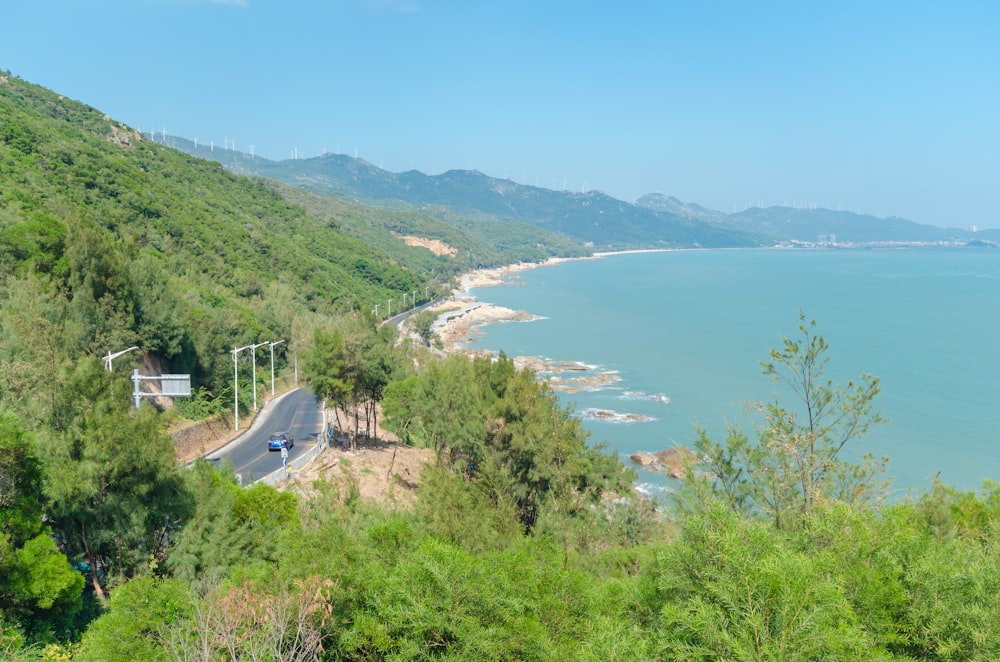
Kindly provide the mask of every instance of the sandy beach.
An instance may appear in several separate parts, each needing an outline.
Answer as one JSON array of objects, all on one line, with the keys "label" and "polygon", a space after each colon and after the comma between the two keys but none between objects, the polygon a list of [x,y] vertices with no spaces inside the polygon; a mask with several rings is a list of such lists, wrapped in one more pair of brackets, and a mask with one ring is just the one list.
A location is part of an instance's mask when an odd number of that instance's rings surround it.
[{"label": "sandy beach", "polygon": [[[478,350],[474,346],[486,325],[501,323],[528,322],[542,318],[530,312],[482,303],[469,292],[472,288],[504,285],[517,286],[516,276],[525,270],[556,265],[572,260],[595,259],[611,254],[607,253],[581,258],[551,258],[539,263],[522,263],[472,271],[464,274],[459,279],[459,285],[448,299],[430,309],[440,314],[432,329],[440,340],[445,353],[462,352],[470,355],[493,354],[488,350]],[[596,369],[581,362],[570,360],[549,360],[534,356],[510,356],[518,369],[528,368],[555,390],[571,393],[607,388],[615,385],[620,379],[615,371]]]},{"label": "sandy beach", "polygon": [[440,314],[431,330],[440,338],[445,352],[450,353],[458,351],[475,352],[469,345],[475,343],[481,327],[488,324],[507,322],[522,322],[535,320],[540,318],[524,310],[514,310],[481,302],[471,294],[471,288],[503,285],[518,286],[514,277],[526,270],[547,266],[552,266],[573,259],[592,259],[588,258],[551,258],[541,263],[521,263],[481,269],[464,273],[459,278],[459,284],[448,299],[429,309]]}]

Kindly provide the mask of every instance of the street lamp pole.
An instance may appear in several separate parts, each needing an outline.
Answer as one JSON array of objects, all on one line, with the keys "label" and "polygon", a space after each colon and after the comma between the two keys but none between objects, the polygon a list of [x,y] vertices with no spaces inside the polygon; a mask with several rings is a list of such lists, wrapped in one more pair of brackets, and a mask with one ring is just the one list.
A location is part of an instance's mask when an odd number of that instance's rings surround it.
[{"label": "street lamp pole", "polygon": [[104,362],[108,372],[112,372],[112,360],[131,351],[139,349],[136,345],[129,348],[118,352],[113,354],[109,350],[109,354],[104,357]]},{"label": "street lamp pole", "polygon": [[252,369],[253,399],[253,408],[256,413],[257,410],[257,401],[256,378],[256,369],[255,352],[256,348],[268,344],[269,341],[265,341],[260,343],[250,345],[252,360]]},{"label": "street lamp pole", "polygon": [[294,377],[294,383],[297,388],[298,385],[298,377],[297,356],[297,352],[298,346],[302,343],[302,339],[291,342],[291,346],[293,350]]},{"label": "street lamp pole", "polygon": [[239,427],[238,406],[238,371],[237,356],[240,351],[250,348],[250,345],[233,349],[232,353],[234,364],[234,430],[238,431]]},{"label": "street lamp pole", "polygon": [[275,394],[274,371],[274,346],[286,342],[283,340],[278,341],[269,342],[270,355],[271,373],[271,386],[272,398]]},{"label": "street lamp pole", "polygon": [[417,291],[415,290],[413,291],[412,292],[412,296],[411,307],[415,307],[416,305],[416,298]]}]

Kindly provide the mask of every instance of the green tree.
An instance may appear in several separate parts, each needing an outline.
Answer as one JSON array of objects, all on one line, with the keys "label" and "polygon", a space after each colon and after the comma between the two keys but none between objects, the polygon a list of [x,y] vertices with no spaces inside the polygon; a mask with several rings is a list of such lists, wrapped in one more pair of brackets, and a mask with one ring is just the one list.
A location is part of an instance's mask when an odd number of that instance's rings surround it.
[{"label": "green tree", "polygon": [[109,392],[111,377],[95,359],[80,362],[70,382],[70,393],[79,398],[79,410],[68,430],[51,438],[44,457],[47,495],[51,501],[50,516],[54,527],[63,534],[71,557],[85,562],[90,568],[91,585],[100,600],[105,598],[105,585],[148,572],[163,562],[172,537],[192,509],[192,498],[184,488],[174,454],[173,443],[163,430],[161,418],[151,406],[144,406],[135,412],[121,390],[113,400]]},{"label": "green tree", "polygon": [[247,488],[240,488],[230,468],[219,470],[208,462],[200,461],[194,464],[184,477],[189,492],[198,495],[193,514],[175,536],[165,567],[175,576],[201,591],[217,585],[235,568],[239,565],[274,561],[276,540],[284,530],[298,528],[297,501],[294,495],[260,483]]},{"label": "green tree", "polygon": [[383,392],[382,407],[387,427],[394,432],[406,443],[412,443],[410,428],[416,414],[414,408],[419,379],[415,374],[404,379],[391,382],[387,384]]},{"label": "green tree", "polygon": [[415,398],[416,428],[425,445],[436,450],[439,464],[450,466],[460,458],[464,458],[465,464],[482,459],[486,428],[486,410],[472,364],[466,357],[452,354],[442,362],[431,362],[421,374]]},{"label": "green tree", "polygon": [[767,516],[781,528],[791,519],[807,515],[818,502],[833,500],[868,502],[882,498],[888,486],[881,477],[887,461],[867,454],[859,464],[843,460],[840,453],[849,442],[867,433],[870,426],[885,421],[874,408],[874,400],[880,391],[878,379],[864,374],[859,382],[840,386],[825,376],[828,346],[824,338],[814,333],[815,321],[807,322],[800,312],[799,340],[784,338],[782,348],[771,350],[770,361],[761,363],[763,374],[790,388],[796,407],[788,407],[777,399],[753,407],[763,414],[764,422],[755,429],[756,443],[752,442],[742,429],[731,426],[723,443],[713,441],[703,429],[699,429],[696,451],[702,462],[700,470],[689,471],[686,488],[680,492],[678,502],[682,509],[697,511],[709,499],[720,499],[734,510]]},{"label": "green tree", "polygon": [[785,542],[781,531],[766,523],[743,517],[716,504],[707,513],[690,517],[679,540],[667,548],[657,571],[661,599],[659,633],[662,656],[667,659],[704,660],[734,660],[877,659],[883,656],[870,643],[857,616],[838,583],[820,563]]},{"label": "green tree", "polygon": [[424,310],[413,317],[412,323],[415,331],[425,345],[430,345],[433,336],[432,327],[438,316],[435,312],[428,310]]},{"label": "green tree", "polygon": [[67,241],[66,257],[69,265],[68,289],[71,293],[70,316],[77,324],[81,334],[75,341],[80,347],[126,347],[134,345],[139,341],[136,325],[137,292],[128,271],[127,261],[122,250],[116,250],[103,232],[82,221],[70,226]]},{"label": "green tree", "polygon": [[923,535],[910,546],[907,555],[900,554],[907,596],[905,617],[898,619],[911,634],[908,654],[914,657],[945,660],[990,660],[1000,658],[1000,609],[996,600],[1000,585],[1000,485],[987,481],[979,491],[962,491],[937,483],[914,504],[904,508]]},{"label": "green tree", "polygon": [[312,344],[304,354],[304,376],[315,394],[327,404],[337,409],[346,407],[351,390],[350,384],[345,377],[342,354],[344,341],[341,333],[336,329],[317,327],[313,331]]},{"label": "green tree", "polygon": [[48,278],[31,274],[11,281],[4,296],[4,305],[0,306],[0,328],[2,335],[0,354],[4,369],[0,371],[0,397],[8,408],[21,414],[30,425],[64,430],[68,423],[61,393],[64,389],[64,369],[79,350],[70,339],[76,337],[80,331],[69,316],[69,302],[57,283]]},{"label": "green tree", "polygon": [[84,577],[72,569],[66,556],[58,549],[48,525],[43,522],[44,507],[42,467],[34,452],[34,442],[12,415],[4,414],[0,416],[0,619],[15,624],[28,634],[31,640],[44,641],[55,635],[68,636],[73,615],[80,609]]},{"label": "green tree", "polygon": [[187,584],[177,579],[157,577],[139,577],[123,584],[115,590],[107,605],[107,611],[90,625],[83,636],[79,650],[73,659],[79,662],[130,662],[136,660],[155,662],[171,660],[163,641],[171,629],[194,613],[195,594]]}]

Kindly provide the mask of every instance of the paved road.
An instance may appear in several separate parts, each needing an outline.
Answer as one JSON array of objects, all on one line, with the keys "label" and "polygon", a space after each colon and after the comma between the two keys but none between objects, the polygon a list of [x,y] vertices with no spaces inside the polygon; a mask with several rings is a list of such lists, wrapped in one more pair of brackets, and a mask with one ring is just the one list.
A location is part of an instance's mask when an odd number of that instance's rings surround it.
[{"label": "paved road", "polygon": [[439,304],[444,299],[437,299],[422,304],[414,308],[408,309],[383,321],[383,324],[387,323],[392,324],[397,327],[399,327],[401,323],[409,317],[415,315],[432,306]]},{"label": "paved road", "polygon": [[318,443],[318,437],[322,429],[322,415],[319,401],[308,388],[300,388],[283,395],[268,403],[257,417],[252,427],[236,440],[220,450],[207,456],[209,461],[230,462],[235,472],[241,475],[244,485],[282,468],[280,452],[267,450],[267,440],[272,432],[283,431],[291,433],[295,444],[289,451],[289,462]]}]

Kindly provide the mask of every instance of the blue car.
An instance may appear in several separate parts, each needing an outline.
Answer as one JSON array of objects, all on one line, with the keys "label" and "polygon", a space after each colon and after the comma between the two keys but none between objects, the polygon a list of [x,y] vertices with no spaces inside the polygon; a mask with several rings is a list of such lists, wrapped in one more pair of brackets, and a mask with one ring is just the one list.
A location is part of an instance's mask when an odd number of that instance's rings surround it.
[{"label": "blue car", "polygon": [[268,451],[278,451],[284,448],[290,449],[294,446],[294,442],[292,436],[285,432],[277,432],[272,434],[268,440]]}]

